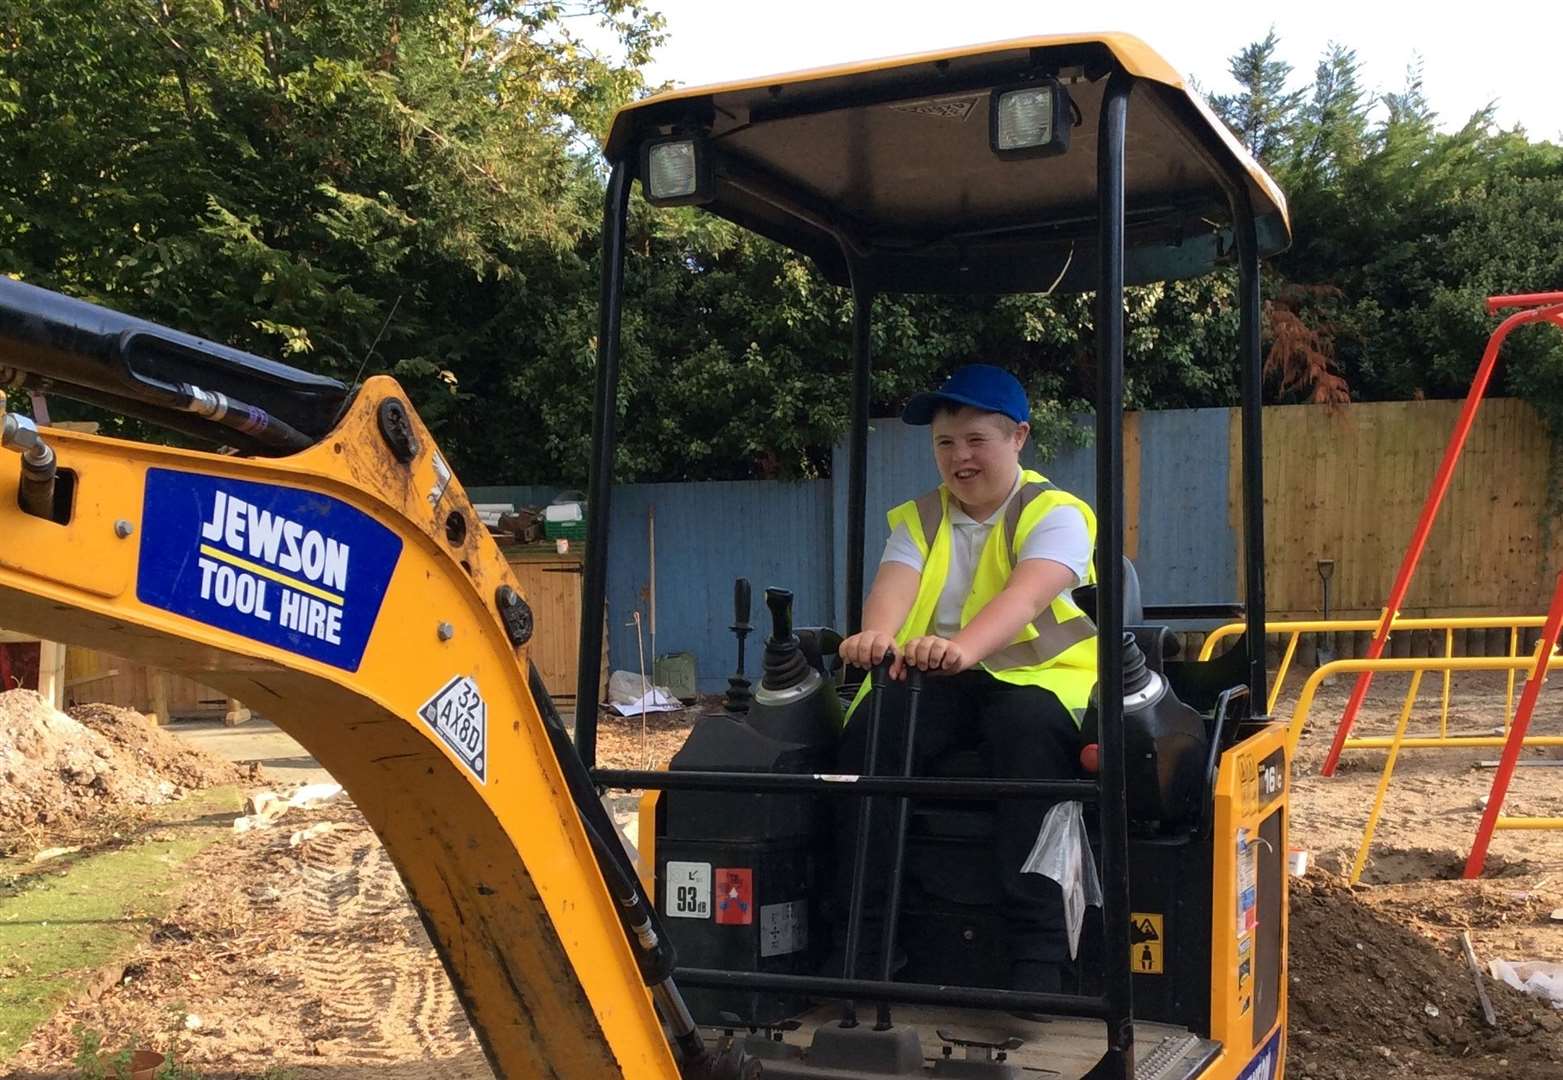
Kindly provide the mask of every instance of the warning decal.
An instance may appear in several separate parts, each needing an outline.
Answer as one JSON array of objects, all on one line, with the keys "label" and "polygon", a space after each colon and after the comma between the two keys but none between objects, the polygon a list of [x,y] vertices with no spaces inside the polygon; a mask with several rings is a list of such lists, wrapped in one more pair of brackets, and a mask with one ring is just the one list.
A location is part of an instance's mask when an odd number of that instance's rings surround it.
[{"label": "warning decal", "polygon": [[716,902],[715,923],[727,925],[749,925],[754,922],[752,869],[746,868],[718,868],[714,871],[716,880]]},{"label": "warning decal", "polygon": [[1251,1010],[1253,1001],[1253,939],[1251,935],[1243,938],[1239,943],[1239,960],[1237,974],[1238,1011],[1240,1015],[1246,1014]]},{"label": "warning decal", "polygon": [[1257,843],[1249,841],[1247,829],[1239,828],[1237,839],[1237,895],[1236,928],[1239,937],[1252,932],[1257,926]]},{"label": "warning decal", "polygon": [[801,899],[793,902],[765,905],[760,908],[760,957],[771,957],[804,951],[808,945],[808,922],[807,903]]},{"label": "warning decal", "polygon": [[1135,974],[1160,975],[1164,973],[1164,916],[1160,914],[1132,913],[1130,932],[1130,968]]}]

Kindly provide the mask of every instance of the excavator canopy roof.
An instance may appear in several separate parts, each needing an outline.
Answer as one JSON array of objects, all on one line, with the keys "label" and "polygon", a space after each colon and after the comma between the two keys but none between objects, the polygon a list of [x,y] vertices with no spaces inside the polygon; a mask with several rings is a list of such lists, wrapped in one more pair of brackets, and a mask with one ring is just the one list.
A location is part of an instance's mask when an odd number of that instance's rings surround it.
[{"label": "excavator canopy roof", "polygon": [[[1196,276],[1224,261],[1232,252],[1232,198],[1247,198],[1254,211],[1261,258],[1285,249],[1291,237],[1285,199],[1277,185],[1163,59],[1138,39],[1121,33],[1028,38],[667,92],[625,107],[615,115],[605,147],[607,158],[639,170],[647,142],[681,133],[700,136],[712,159],[708,210],[810,257],[831,282],[847,284],[850,257],[880,290],[978,293],[1088,290],[1096,286],[1098,120],[1107,76],[1119,71],[1136,79],[1126,129],[1126,282],[1136,283]],[[1073,120],[1065,153],[1020,159],[999,156],[990,146],[990,101],[997,90],[1052,79],[1072,100]]]}]

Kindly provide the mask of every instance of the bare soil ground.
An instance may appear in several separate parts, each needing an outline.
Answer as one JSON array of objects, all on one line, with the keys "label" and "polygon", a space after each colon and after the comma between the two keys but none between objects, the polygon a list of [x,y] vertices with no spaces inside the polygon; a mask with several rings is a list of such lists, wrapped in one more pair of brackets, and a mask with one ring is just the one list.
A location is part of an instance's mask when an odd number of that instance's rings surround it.
[{"label": "bare soil ground", "polygon": [[691,708],[683,710],[624,717],[608,709],[600,709],[598,720],[598,765],[603,768],[624,769],[663,769],[686,739],[699,709]]},{"label": "bare soil ground", "polygon": [[[1475,765],[1498,751],[1407,751],[1401,757],[1362,886],[1345,884],[1385,755],[1353,752],[1336,778],[1323,780],[1317,770],[1349,686],[1327,687],[1294,768],[1292,844],[1311,850],[1317,865],[1293,885],[1291,956],[1291,1051],[1286,1075],[1307,1080],[1563,1077],[1563,1013],[1487,980],[1499,1023],[1486,1027],[1457,940],[1468,928],[1480,958],[1563,961],[1563,926],[1548,916],[1563,905],[1563,832],[1505,832],[1495,838],[1487,877],[1474,883],[1457,880],[1494,772]],[[211,1077],[257,1077],[277,1066],[333,1080],[478,1080],[491,1075],[389,861],[350,803],[290,814],[273,830],[246,834],[206,852],[190,868],[191,892],[105,993],[69,1007],[40,1029],[12,1064],[17,1078],[69,1077],[77,1025],[101,1032],[108,1047],[149,1041]],[[639,720],[604,721],[600,734],[603,763],[624,767],[661,766],[679,744],[691,715],[650,717],[644,746]],[[1452,730],[1484,730],[1502,723],[1504,683],[1489,676],[1463,676],[1455,684]],[[1563,772],[1533,766],[1518,772],[1508,812],[1563,816]],[[1383,679],[1375,687],[1360,733],[1391,731],[1406,683]],[[1563,702],[1544,692],[1534,731],[1563,735]],[[1438,685],[1429,683],[1413,727],[1437,723]],[[292,834],[325,821],[333,828],[290,846]]]},{"label": "bare soil ground", "polygon": [[[1498,1020],[1495,1030],[1485,1027],[1458,938],[1467,929],[1483,965],[1490,959],[1563,961],[1563,924],[1549,918],[1563,903],[1563,831],[1499,831],[1493,839],[1482,880],[1459,880],[1496,772],[1477,763],[1497,759],[1501,750],[1404,750],[1398,760],[1360,886],[1346,885],[1387,756],[1383,751],[1348,751],[1335,778],[1325,779],[1318,773],[1351,686],[1343,682],[1325,688],[1293,765],[1291,844],[1311,850],[1318,867],[1294,885],[1291,904],[1291,1047],[1288,1076],[1349,1080],[1366,1076],[1434,1080],[1458,1077],[1544,1079],[1563,1076],[1563,1013],[1488,980]],[[1448,723],[1451,733],[1487,733],[1503,725],[1506,691],[1503,677],[1481,673],[1455,676]],[[1508,814],[1563,816],[1563,770],[1534,764],[1517,770],[1505,807]],[[1391,735],[1410,680],[1404,676],[1378,678],[1354,735]],[[1442,684],[1425,679],[1409,726],[1412,734],[1436,734]],[[1563,735],[1563,698],[1543,690],[1531,734]],[[1526,750],[1524,761],[1556,761],[1552,750]],[[1284,700],[1278,714],[1291,715]]]},{"label": "bare soil ground", "polygon": [[[77,1044],[77,1025],[103,1033],[105,1046],[152,1045],[207,1076],[258,1076],[277,1066],[331,1078],[486,1078],[491,1076],[449,983],[382,847],[351,803],[340,799],[313,810],[291,812],[274,828],[246,833],[210,850],[189,866],[190,893],[104,995],[66,1010],[39,1030],[13,1063],[16,1077],[65,1077]],[[333,829],[292,845],[294,834],[328,822]]]},{"label": "bare soil ground", "polygon": [[[185,899],[123,970],[112,972],[108,991],[79,1001],[42,1026],[10,1065],[16,1080],[71,1077],[81,1028],[100,1034],[106,1049],[151,1045],[208,1077],[257,1077],[283,1066],[294,1076],[352,1080],[489,1080],[491,1073],[389,857],[352,804],[342,797],[310,811],[289,811],[273,828],[245,833],[204,853],[185,868],[192,885]],[[617,768],[662,768],[686,736],[694,714],[649,714],[643,738],[641,719],[604,714],[599,732],[601,762]]]}]

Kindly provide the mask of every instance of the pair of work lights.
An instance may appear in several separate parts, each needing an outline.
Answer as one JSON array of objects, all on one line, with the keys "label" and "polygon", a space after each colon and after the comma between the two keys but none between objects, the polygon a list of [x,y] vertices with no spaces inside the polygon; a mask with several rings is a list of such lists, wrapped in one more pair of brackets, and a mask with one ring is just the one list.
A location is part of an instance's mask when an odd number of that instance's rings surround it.
[{"label": "pair of work lights", "polygon": [[[989,97],[989,142],[992,152],[1000,158],[1028,158],[1060,154],[1067,150],[1071,121],[1068,92],[1052,79],[992,91]],[[700,134],[673,134],[643,143],[640,175],[645,196],[656,207],[709,203],[713,197],[713,154],[709,141]]]}]

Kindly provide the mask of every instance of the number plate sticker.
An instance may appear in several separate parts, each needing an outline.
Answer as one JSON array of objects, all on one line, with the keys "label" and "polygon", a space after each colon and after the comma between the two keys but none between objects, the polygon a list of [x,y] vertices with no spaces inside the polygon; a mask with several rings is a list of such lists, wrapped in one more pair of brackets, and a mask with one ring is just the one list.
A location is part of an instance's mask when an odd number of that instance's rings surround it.
[{"label": "number plate sticker", "polygon": [[1258,765],[1258,805],[1260,809],[1266,808],[1282,796],[1285,788],[1286,766],[1284,751],[1278,748]]},{"label": "number plate sticker", "polygon": [[419,708],[419,714],[481,783],[486,783],[486,704],[474,680],[467,676],[457,676]]},{"label": "number plate sticker", "polygon": [[665,913],[668,917],[706,919],[711,918],[711,895],[712,867],[710,863],[669,861],[666,865],[666,888]]}]

